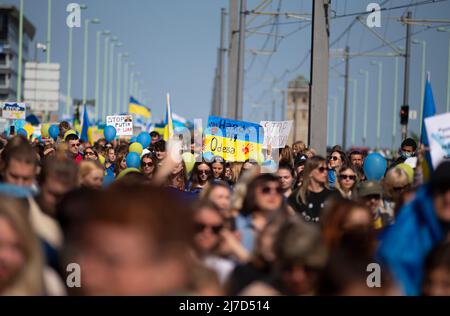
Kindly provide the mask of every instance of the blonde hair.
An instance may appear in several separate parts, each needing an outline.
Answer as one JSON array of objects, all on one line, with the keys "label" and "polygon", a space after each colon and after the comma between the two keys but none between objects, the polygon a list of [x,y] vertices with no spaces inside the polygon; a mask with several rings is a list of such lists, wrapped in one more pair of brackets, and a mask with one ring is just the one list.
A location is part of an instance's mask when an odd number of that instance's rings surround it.
[{"label": "blonde hair", "polygon": [[82,183],[84,178],[92,171],[96,169],[98,169],[102,171],[104,170],[103,166],[97,161],[91,160],[82,160],[79,166],[78,175],[78,183],[80,184]]},{"label": "blonde hair", "polygon": [[[306,204],[307,200],[307,194],[309,185],[311,180],[310,178],[310,174],[323,163],[326,165],[326,159],[320,156],[314,156],[314,157],[307,159],[305,165],[303,173],[303,182],[299,190],[298,195],[298,199],[304,204]],[[329,188],[328,184],[328,180],[325,184],[325,188]]]},{"label": "blonde hair", "polygon": [[406,172],[402,169],[398,167],[396,167],[389,170],[382,181],[382,186],[383,184],[384,191],[387,197],[392,198],[394,195],[394,191],[392,190],[396,187],[404,187],[410,184],[408,176]]},{"label": "blonde hair", "polygon": [[1,196],[0,211],[0,218],[6,220],[17,234],[20,240],[20,247],[25,259],[24,263],[17,275],[13,278],[12,283],[2,290],[1,295],[17,296],[32,295],[45,295],[45,290],[43,277],[44,267],[43,254],[37,237],[32,228],[31,224],[28,219],[28,215],[27,211],[24,207],[17,199],[5,196]]},{"label": "blonde hair", "polygon": [[240,173],[241,175],[242,168],[244,164],[243,162],[232,162],[231,165],[232,179],[230,180],[234,183],[236,183],[239,179]]}]

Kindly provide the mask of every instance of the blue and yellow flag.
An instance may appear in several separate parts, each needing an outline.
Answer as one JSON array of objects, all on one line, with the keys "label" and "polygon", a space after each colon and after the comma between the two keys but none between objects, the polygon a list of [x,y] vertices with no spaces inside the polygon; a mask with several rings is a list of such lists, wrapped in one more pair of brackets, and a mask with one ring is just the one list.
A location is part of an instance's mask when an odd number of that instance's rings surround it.
[{"label": "blue and yellow flag", "polygon": [[170,103],[170,96],[171,95],[167,94],[166,111],[166,115],[164,125],[165,123],[163,139],[166,141],[171,138],[173,137],[174,132],[172,116],[171,108]]},{"label": "blue and yellow flag", "polygon": [[[423,108],[421,138],[421,142],[427,149],[429,146],[429,142],[426,130],[425,123],[425,118],[431,117],[436,114],[436,109],[434,100],[431,85],[428,77],[426,83],[425,88]],[[429,149],[425,153],[425,158],[422,163],[423,175],[425,181],[428,180],[430,175],[432,171],[432,164],[431,155]]]},{"label": "blue and yellow flag", "polygon": [[90,125],[87,108],[86,105],[84,105],[83,110],[83,114],[81,124],[81,132],[80,139],[84,142],[85,142],[89,141],[88,132]]},{"label": "blue and yellow flag", "polygon": [[130,114],[134,114],[139,115],[146,118],[150,118],[151,116],[151,111],[146,107],[139,102],[139,101],[132,97],[130,97],[129,102],[128,111]]}]

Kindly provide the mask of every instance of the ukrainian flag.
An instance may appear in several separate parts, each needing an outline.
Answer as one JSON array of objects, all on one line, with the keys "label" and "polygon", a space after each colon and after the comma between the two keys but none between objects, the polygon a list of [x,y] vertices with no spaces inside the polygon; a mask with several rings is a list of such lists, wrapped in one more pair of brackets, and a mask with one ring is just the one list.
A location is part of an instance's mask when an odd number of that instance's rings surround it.
[{"label": "ukrainian flag", "polygon": [[167,94],[166,111],[166,115],[164,125],[165,125],[164,129],[164,133],[163,137],[165,141],[166,141],[173,137],[174,132],[172,116],[171,108],[170,103],[170,96],[171,95]]},{"label": "ukrainian flag", "polygon": [[[428,77],[426,83],[425,87],[423,110],[423,117],[421,135],[421,142],[427,149],[429,146],[429,142],[428,137],[426,131],[425,122],[425,118],[431,117],[436,114],[436,109],[434,100],[431,85]],[[432,162],[430,152],[428,149],[425,153],[425,158],[422,163],[423,175],[425,181],[428,180],[432,171]]]},{"label": "ukrainian flag", "polygon": [[131,114],[134,114],[139,115],[146,118],[150,118],[151,117],[151,113],[149,109],[141,104],[139,101],[132,97],[130,97],[129,102],[128,112]]}]

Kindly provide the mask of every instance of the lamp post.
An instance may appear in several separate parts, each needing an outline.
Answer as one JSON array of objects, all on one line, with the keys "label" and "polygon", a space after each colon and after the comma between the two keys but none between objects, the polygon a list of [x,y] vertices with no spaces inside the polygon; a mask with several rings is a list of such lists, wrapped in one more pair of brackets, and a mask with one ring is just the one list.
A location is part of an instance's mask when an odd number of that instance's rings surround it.
[{"label": "lamp post", "polygon": [[[67,86],[66,107],[66,114],[70,116],[70,108],[72,104],[71,92],[72,84],[71,85],[72,77],[72,57],[73,35],[73,27],[69,27],[68,48],[68,63],[67,82]],[[79,6],[81,10],[86,10],[87,6],[83,4]]]},{"label": "lamp post", "polygon": [[419,105],[420,110],[419,125],[419,135],[421,134],[422,128],[423,105],[424,100],[425,80],[425,74],[426,54],[426,42],[425,40],[413,39],[412,42],[414,44],[420,44],[422,47],[422,53],[421,74],[421,87],[420,89],[421,93]]},{"label": "lamp post", "polygon": [[18,65],[17,86],[17,92],[16,94],[17,98],[17,102],[20,102],[22,98],[22,67],[23,59],[22,61],[23,45],[23,18],[24,4],[24,0],[20,0],[19,19],[19,34],[18,61]]},{"label": "lamp post", "polygon": [[377,149],[380,149],[381,135],[381,108],[382,88],[382,78],[383,66],[382,62],[376,61],[372,61],[371,64],[373,65],[377,65],[378,67],[378,96],[377,117],[377,126],[376,143]]},{"label": "lamp post", "polygon": [[397,110],[398,96],[397,92],[398,88],[398,71],[399,73],[398,64],[398,57],[395,57],[395,67],[394,82],[393,103],[393,117],[392,138],[392,149],[395,150],[396,144],[396,137],[398,113]]},{"label": "lamp post", "polygon": [[366,145],[367,138],[367,134],[368,106],[369,85],[369,72],[368,70],[360,69],[359,73],[365,76],[364,102],[364,106],[363,131],[363,135],[362,142],[363,140],[363,145]]},{"label": "lamp post", "polygon": [[122,62],[123,58],[128,58],[129,54],[127,53],[119,53],[118,56],[117,74],[116,99],[116,108],[117,114],[120,114],[121,103],[121,89],[122,69]]},{"label": "lamp post", "polygon": [[89,36],[89,23],[95,24],[99,24],[101,20],[97,19],[85,19],[84,28],[84,52],[83,73],[83,90],[82,101],[83,105],[85,105],[87,100],[87,87],[88,55],[88,46],[89,40],[88,42]]},{"label": "lamp post", "polygon": [[113,37],[110,42],[111,46],[110,50],[109,65],[109,88],[108,109],[107,114],[112,116],[113,112],[113,73],[114,53],[114,49],[115,47],[119,47],[121,43],[118,43],[118,41],[117,37]]},{"label": "lamp post", "polygon": [[[109,36],[110,32],[110,31],[106,30],[104,31],[97,31],[96,38],[96,68],[95,89],[95,119],[98,120],[99,118],[100,96],[99,97],[100,70],[100,41],[101,35]],[[105,49],[106,51],[106,46]]]},{"label": "lamp post", "polygon": [[357,99],[357,95],[358,83],[356,79],[350,79],[352,83],[353,87],[353,93],[352,106],[352,110],[351,137],[351,142],[352,146],[355,146],[355,140],[356,120],[356,110],[357,104],[356,106]]},{"label": "lamp post", "polygon": [[[450,36],[449,38],[448,57],[448,62],[447,66],[448,66],[447,82],[447,86],[446,105],[446,112],[450,112]],[[442,28],[444,27],[440,27],[436,29],[440,32],[449,32],[450,34],[450,29]]]},{"label": "lamp post", "polygon": [[47,47],[47,55],[46,62],[49,63],[50,63],[51,59],[51,31],[52,13],[52,0],[48,0],[48,12],[47,17],[48,21],[47,26],[47,41],[46,45]]}]

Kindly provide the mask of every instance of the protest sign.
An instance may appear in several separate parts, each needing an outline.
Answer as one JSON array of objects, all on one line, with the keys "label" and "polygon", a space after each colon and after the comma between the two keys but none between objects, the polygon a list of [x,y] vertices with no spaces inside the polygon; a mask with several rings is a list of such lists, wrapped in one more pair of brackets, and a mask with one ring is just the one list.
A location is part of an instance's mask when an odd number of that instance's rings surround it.
[{"label": "protest sign", "polygon": [[203,153],[212,153],[212,155],[221,157],[227,161],[244,161],[248,159],[256,159],[261,153],[263,137],[262,136],[262,127],[258,124],[249,122],[232,120],[232,119],[210,116],[208,119],[207,127],[204,132],[204,136]]},{"label": "protest sign", "polygon": [[8,102],[6,102],[2,104],[2,118],[7,119],[19,119],[24,120],[26,116],[26,104],[24,103]]},{"label": "protest sign", "polygon": [[108,126],[112,126],[116,128],[116,135],[119,136],[132,136],[133,134],[133,119],[132,115],[117,115],[115,116],[107,116],[106,121],[106,125]]},{"label": "protest sign", "polygon": [[260,124],[264,130],[264,137],[263,148],[266,149],[269,144],[274,148],[284,148],[287,143],[289,134],[292,126],[293,120],[289,121],[261,121]]},{"label": "protest sign", "polygon": [[425,118],[425,125],[427,133],[430,148],[430,152],[432,161],[433,168],[437,168],[438,165],[444,160],[450,160],[450,113],[444,113],[446,114],[436,115],[431,117]]}]

